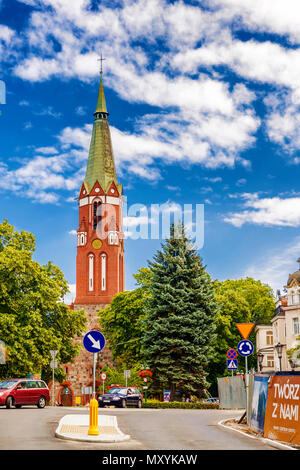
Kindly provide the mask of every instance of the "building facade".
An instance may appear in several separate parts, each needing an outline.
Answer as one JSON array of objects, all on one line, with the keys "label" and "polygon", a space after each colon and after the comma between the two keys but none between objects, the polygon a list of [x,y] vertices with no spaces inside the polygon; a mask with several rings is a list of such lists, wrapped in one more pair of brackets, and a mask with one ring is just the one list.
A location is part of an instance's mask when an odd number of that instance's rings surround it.
[{"label": "building facade", "polygon": [[[124,290],[124,242],[122,224],[122,217],[123,195],[122,185],[118,183],[113,153],[102,76],[101,72],[99,90],[93,126],[85,178],[80,188],[78,201],[79,211],[79,221],[77,233],[76,282],[76,297],[74,303],[70,308],[77,310],[84,309],[87,319],[86,332],[95,329],[100,330],[97,313],[110,303],[115,294]],[[82,398],[91,387],[93,382],[93,355],[84,349],[82,343],[83,337],[74,339],[75,343],[81,344],[81,352],[72,363],[63,365],[68,379],[59,386],[56,396],[56,401],[64,405],[74,405],[76,396]],[[106,346],[97,356],[97,366],[96,377],[98,377],[101,366],[111,364],[111,354]],[[101,383],[96,379],[96,389]]]},{"label": "building facade", "polygon": [[286,353],[300,344],[300,270],[289,275],[287,284],[284,288],[285,293],[282,296],[280,291],[277,290],[275,314],[270,325],[260,325],[256,327],[256,343],[258,359],[258,368],[261,372],[288,371],[300,371],[300,352],[291,355]]}]

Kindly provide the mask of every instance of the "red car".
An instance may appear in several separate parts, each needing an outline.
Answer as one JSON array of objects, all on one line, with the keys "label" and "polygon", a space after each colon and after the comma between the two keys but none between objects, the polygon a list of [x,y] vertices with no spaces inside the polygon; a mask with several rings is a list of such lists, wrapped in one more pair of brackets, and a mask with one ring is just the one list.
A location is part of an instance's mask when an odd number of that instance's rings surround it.
[{"label": "red car", "polygon": [[8,379],[0,382],[0,406],[5,406],[9,409],[13,407],[20,408],[24,405],[35,405],[39,408],[44,408],[47,402],[50,401],[50,395],[48,387],[43,380],[19,379]]}]

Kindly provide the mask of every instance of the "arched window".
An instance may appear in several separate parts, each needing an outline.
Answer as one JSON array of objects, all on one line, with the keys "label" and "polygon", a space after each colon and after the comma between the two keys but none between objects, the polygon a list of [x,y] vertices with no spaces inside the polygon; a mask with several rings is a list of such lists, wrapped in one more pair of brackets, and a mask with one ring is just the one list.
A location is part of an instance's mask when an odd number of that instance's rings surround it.
[{"label": "arched window", "polygon": [[94,256],[95,255],[91,254],[88,256],[89,260],[89,291],[93,291],[94,289]]},{"label": "arched window", "polygon": [[106,268],[107,270],[106,261],[106,254],[102,253],[104,254],[101,254],[101,290],[104,291],[106,290]]},{"label": "arched window", "polygon": [[95,201],[93,204],[93,229],[96,230],[100,232],[101,230],[101,202],[99,201]]}]

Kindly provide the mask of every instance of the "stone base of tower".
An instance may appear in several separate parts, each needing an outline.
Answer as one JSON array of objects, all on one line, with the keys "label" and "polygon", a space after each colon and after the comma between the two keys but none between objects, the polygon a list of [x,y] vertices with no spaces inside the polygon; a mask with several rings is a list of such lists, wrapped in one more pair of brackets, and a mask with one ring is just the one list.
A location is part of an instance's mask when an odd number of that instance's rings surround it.
[{"label": "stone base of tower", "polygon": [[[81,397],[81,403],[84,404],[89,401],[89,396],[85,397],[82,389],[93,386],[93,354],[88,352],[83,345],[83,338],[86,333],[91,330],[96,329],[100,330],[98,312],[106,307],[108,304],[92,304],[88,305],[74,304],[74,310],[84,310],[87,318],[86,329],[82,337],[78,337],[74,338],[74,343],[81,345],[81,350],[72,363],[65,364],[64,368],[67,373],[67,379],[61,384],[60,384],[56,394],[56,403],[68,406],[75,406],[75,397]],[[100,395],[102,392],[102,382],[99,381],[99,373],[103,366],[110,366],[113,364],[112,357],[112,353],[109,351],[107,341],[103,350],[97,354],[96,377],[96,389],[101,386]]]}]

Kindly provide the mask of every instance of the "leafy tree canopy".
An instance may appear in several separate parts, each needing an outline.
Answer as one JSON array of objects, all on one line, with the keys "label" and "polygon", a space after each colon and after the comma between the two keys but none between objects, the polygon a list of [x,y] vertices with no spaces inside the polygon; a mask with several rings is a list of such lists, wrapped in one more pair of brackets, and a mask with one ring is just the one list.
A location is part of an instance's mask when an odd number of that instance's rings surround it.
[{"label": "leafy tree canopy", "polygon": [[[43,370],[43,377],[47,380],[51,375],[51,370],[49,364],[51,359],[50,350],[55,349],[59,351],[57,358],[58,362],[62,364],[69,362],[78,352],[78,347],[73,345],[73,337],[81,334],[84,329],[86,319],[83,311],[72,311],[62,301],[63,297],[68,291],[68,285],[60,269],[50,262],[42,266],[32,259],[35,249],[35,238],[31,233],[23,231],[18,232],[5,220],[0,225],[0,338],[5,344],[8,354],[8,359],[6,364],[0,366],[1,377],[25,376],[29,373],[39,374]],[[55,376],[60,380],[63,376],[62,370],[58,369]]]},{"label": "leafy tree canopy", "polygon": [[110,305],[99,312],[99,323],[105,337],[108,339],[109,347],[112,352],[114,360],[118,363],[124,363],[128,367],[133,366],[137,361],[141,361],[141,338],[144,330],[143,321],[145,317],[144,306],[145,299],[150,295],[148,289],[150,274],[150,270],[146,268],[142,268],[134,276],[139,287],[135,290],[122,292],[115,295]]},{"label": "leafy tree canopy", "polygon": [[[209,380],[216,385],[217,378],[228,374],[226,352],[231,348],[236,349],[239,342],[243,339],[236,326],[237,323],[269,324],[275,312],[275,304],[272,289],[267,285],[248,277],[249,278],[236,280],[214,281],[215,289],[215,295],[219,308],[216,319],[217,335],[214,345],[215,353],[215,357],[211,364],[210,369]],[[252,354],[248,359],[249,367],[256,367],[256,355]],[[238,368],[244,370],[244,359],[238,355]],[[255,328],[253,328],[249,338],[255,345]]]}]

